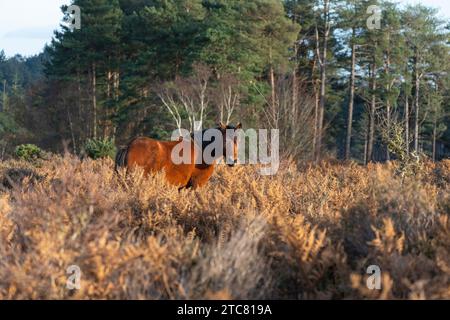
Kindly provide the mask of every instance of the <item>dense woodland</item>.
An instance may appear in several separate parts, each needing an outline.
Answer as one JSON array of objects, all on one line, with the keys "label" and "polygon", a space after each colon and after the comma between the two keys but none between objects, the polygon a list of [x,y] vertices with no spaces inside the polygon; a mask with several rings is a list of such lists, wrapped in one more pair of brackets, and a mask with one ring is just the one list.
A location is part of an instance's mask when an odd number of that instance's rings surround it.
[{"label": "dense woodland", "polygon": [[[87,139],[111,138],[120,146],[139,134],[164,139],[178,127],[194,130],[194,121],[202,121],[204,127],[212,127],[218,122],[242,122],[246,128],[280,128],[283,155],[303,160],[318,160],[329,157],[367,162],[394,159],[403,153],[425,154],[435,161],[450,156],[450,23],[435,10],[422,5],[403,7],[389,1],[339,0],[74,0],[82,12],[82,29],[72,31],[63,23],[41,55],[31,57],[7,57],[0,52],[0,159],[6,157],[19,143],[34,143],[47,150],[57,152],[66,149],[81,156]],[[375,4],[382,9],[381,29],[371,30],[367,26],[367,7]],[[66,10],[63,6],[61,18]]]}]

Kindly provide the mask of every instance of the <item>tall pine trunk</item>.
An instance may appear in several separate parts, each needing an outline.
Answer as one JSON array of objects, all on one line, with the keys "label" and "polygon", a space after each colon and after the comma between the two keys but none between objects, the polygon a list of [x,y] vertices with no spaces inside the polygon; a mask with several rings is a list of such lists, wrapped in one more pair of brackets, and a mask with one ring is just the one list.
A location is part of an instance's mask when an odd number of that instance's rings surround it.
[{"label": "tall pine trunk", "polygon": [[435,161],[436,161],[437,157],[436,150],[437,130],[437,117],[436,114],[433,120],[433,125],[432,142],[432,160]]},{"label": "tall pine trunk", "polygon": [[295,131],[294,129],[296,125],[295,121],[296,117],[295,116],[297,111],[298,93],[298,85],[297,72],[298,64],[297,60],[298,52],[298,45],[296,42],[294,46],[295,62],[296,62],[293,68],[292,77],[292,95],[291,116],[292,116],[291,123],[291,138],[294,139],[295,137]]},{"label": "tall pine trunk", "polygon": [[273,126],[277,127],[276,105],[276,97],[275,76],[275,72],[273,64],[272,46],[271,48],[270,46],[269,50],[270,68],[269,73],[271,89],[271,110],[273,119]]},{"label": "tall pine trunk", "polygon": [[[389,138],[391,131],[391,104],[389,99],[386,104],[386,122],[387,128],[386,128]],[[386,160],[389,161],[391,160],[389,146],[386,146]]]},{"label": "tall pine trunk", "polygon": [[417,54],[416,53],[415,62],[415,93],[414,114],[415,112],[414,119],[414,150],[417,154],[419,151],[419,123],[420,101],[420,77],[418,67],[419,69],[419,58]]},{"label": "tall pine trunk", "polygon": [[318,131],[319,113],[320,101],[320,97],[318,88],[318,84],[314,84],[314,95],[315,99],[314,118],[314,136],[313,155],[315,160],[316,158],[317,153],[318,135],[319,135]]},{"label": "tall pine trunk", "polygon": [[276,97],[275,78],[275,74],[273,66],[271,64],[270,71],[270,75],[271,93],[271,101],[272,115],[275,126],[276,126],[276,118],[277,120],[276,111]]},{"label": "tall pine trunk", "polygon": [[294,129],[296,125],[295,121],[296,117],[297,110],[298,96],[298,81],[296,71],[296,67],[293,72],[292,79],[293,83],[292,84],[292,96],[291,115],[292,119],[291,120],[291,137],[295,139],[295,131]]},{"label": "tall pine trunk", "polygon": [[364,163],[367,164],[368,162],[368,146],[369,130],[366,130],[365,134],[364,135]]},{"label": "tall pine trunk", "polygon": [[320,103],[318,115],[317,141],[316,154],[316,161],[320,161],[321,157],[322,148],[324,133],[324,119],[326,100],[327,73],[327,62],[328,40],[330,32],[329,11],[330,0],[324,0],[324,27],[323,46],[321,62],[321,70]]},{"label": "tall pine trunk", "polygon": [[[390,80],[390,74],[391,62],[390,49],[388,49],[386,53],[386,57],[385,68],[386,78],[388,82],[386,85],[387,94],[386,107],[386,128],[388,136],[389,138],[391,131],[391,93],[390,95],[392,86]],[[386,160],[389,161],[391,157],[390,156],[389,146],[386,146]]]},{"label": "tall pine trunk", "polygon": [[78,118],[80,125],[84,123],[85,127],[79,131],[79,135],[78,137],[79,141],[84,141],[86,136],[89,132],[89,121],[85,121],[84,119],[86,115],[83,109],[82,97],[81,80],[81,75],[79,67],[77,67],[77,96],[78,94],[77,100],[78,114]]},{"label": "tall pine trunk", "polygon": [[[410,128],[409,124],[410,112],[410,106],[409,102],[410,92],[408,92],[409,87],[406,81],[405,83],[405,108],[404,112],[405,132],[405,145],[407,154],[409,154],[410,150]],[[408,64],[406,64],[405,76],[409,73],[408,68]]]},{"label": "tall pine trunk", "polygon": [[374,140],[375,134],[375,124],[376,102],[376,90],[377,86],[376,75],[376,59],[374,55],[374,60],[372,64],[372,82],[371,91],[372,89],[369,117],[369,125],[368,142],[367,151],[366,164],[372,161],[373,159]]},{"label": "tall pine trunk", "polygon": [[106,80],[107,86],[106,95],[108,104],[105,110],[105,118],[103,128],[103,134],[104,138],[107,138],[111,136],[112,128],[112,123],[111,119],[112,115],[112,111],[111,109],[113,100],[114,92],[114,72],[110,70],[108,70],[106,74],[107,82]]},{"label": "tall pine trunk", "polygon": [[71,135],[72,142],[73,148],[73,152],[76,156],[77,152],[77,147],[75,135],[74,131],[74,127],[71,114],[69,108],[67,104],[66,107],[67,115],[68,119],[69,127]]},{"label": "tall pine trunk", "polygon": [[3,110],[0,110],[1,111],[5,111],[3,112],[7,111],[7,103],[6,86],[6,80],[7,79],[3,80],[3,102],[2,106]]},{"label": "tall pine trunk", "polygon": [[[354,43],[352,45],[352,58],[351,67],[350,86],[349,103],[348,107],[347,130],[346,140],[345,153],[345,160],[349,160],[351,156],[351,144],[352,132],[353,116],[354,102],[355,94],[356,62],[356,44]],[[354,42],[355,37],[355,28],[353,28],[353,34],[352,38]]]},{"label": "tall pine trunk", "polygon": [[409,131],[409,115],[410,111],[409,110],[409,96],[410,95],[406,94],[405,99],[405,122],[405,143],[406,151],[409,155],[410,150]]},{"label": "tall pine trunk", "polygon": [[[117,71],[113,73],[113,97],[115,104],[114,112],[116,113],[118,109],[119,92],[120,82],[120,71]],[[112,136],[115,137],[117,129],[117,128],[114,122],[112,124]]]},{"label": "tall pine trunk", "polygon": [[[311,73],[312,77],[312,83],[314,98],[314,131],[313,142],[312,159],[315,160],[316,158],[317,150],[318,130],[317,132],[318,126],[318,118],[320,101],[319,88],[319,82],[316,77],[316,73],[317,67],[319,63],[319,52],[317,48],[314,60],[312,65],[312,69]],[[316,29],[316,35],[317,37],[316,42],[316,46],[319,46],[318,32]]]},{"label": "tall pine trunk", "polygon": [[97,99],[96,94],[97,96],[96,89],[96,81],[97,83],[96,76],[96,66],[95,61],[92,65],[92,77],[91,81],[92,87],[92,98],[93,126],[93,138],[96,139],[97,137]]}]

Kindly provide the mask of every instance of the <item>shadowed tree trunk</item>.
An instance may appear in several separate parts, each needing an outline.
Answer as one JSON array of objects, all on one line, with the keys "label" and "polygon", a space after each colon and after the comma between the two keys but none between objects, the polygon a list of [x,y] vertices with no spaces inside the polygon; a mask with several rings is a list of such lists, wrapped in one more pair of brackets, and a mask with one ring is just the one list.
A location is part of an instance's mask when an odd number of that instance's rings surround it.
[{"label": "shadowed tree trunk", "polygon": [[[356,53],[356,45],[354,42],[352,45],[352,59],[351,66],[350,87],[349,104],[348,108],[347,131],[346,139],[345,154],[345,160],[349,160],[351,156],[351,141],[352,135],[353,113],[354,106],[355,90],[355,83]],[[355,35],[355,28],[353,28],[353,34],[352,38],[354,41]]]},{"label": "shadowed tree trunk", "polygon": [[273,64],[273,59],[272,48],[270,47],[269,57],[270,61],[270,71],[269,69],[270,75],[271,95],[271,104],[273,121],[275,121],[276,117],[275,113],[276,109],[276,95],[275,72]]},{"label": "shadowed tree trunk", "polygon": [[415,93],[414,114],[414,150],[417,154],[419,151],[419,123],[420,101],[420,77],[418,67],[419,69],[419,58],[416,53],[415,62]]},{"label": "shadowed tree trunk", "polygon": [[6,80],[7,79],[3,80],[3,96],[2,101],[3,99],[2,108],[4,110],[0,110],[1,111],[7,111],[7,102],[6,85]]},{"label": "shadowed tree trunk", "polygon": [[369,116],[369,127],[367,152],[366,163],[367,164],[373,160],[373,149],[374,145],[375,127],[376,100],[376,90],[377,86],[376,75],[376,62],[374,56],[374,60],[372,64],[371,70],[372,76],[372,82],[371,91],[372,89],[371,98]]},{"label": "shadowed tree trunk", "polygon": [[321,79],[320,88],[320,102],[318,116],[317,142],[316,153],[316,161],[320,161],[321,157],[322,148],[324,132],[324,119],[326,100],[327,73],[327,62],[328,41],[330,33],[331,27],[329,19],[330,9],[330,0],[324,0],[324,7],[323,11],[324,17],[324,28],[323,43],[322,54],[320,60]]},{"label": "shadowed tree trunk", "polygon": [[[298,64],[297,60],[298,50],[298,46],[297,41],[294,46],[295,63],[292,74],[292,101],[291,112],[292,116],[291,123],[292,128],[296,127],[295,126],[295,116],[297,106],[298,96],[298,83],[297,72]],[[295,136],[295,130],[292,130],[291,135],[292,138],[296,137]]]},{"label": "shadowed tree trunk", "polygon": [[[405,132],[406,151],[409,155],[410,149],[410,137],[409,139],[410,131],[409,123],[410,111],[410,106],[409,101],[410,93],[408,89],[408,83],[407,85],[405,81],[405,108],[404,112]],[[405,75],[406,74],[408,74],[408,65],[406,65]]]},{"label": "shadowed tree trunk", "polygon": [[92,98],[93,118],[93,138],[96,139],[97,137],[97,106],[96,87],[96,65],[94,62],[92,65]]},{"label": "shadowed tree trunk", "polygon": [[[389,135],[391,131],[391,95],[392,83],[390,77],[391,59],[391,55],[389,47],[386,52],[385,70],[387,83],[386,86],[387,95],[386,106],[386,121],[387,131]],[[389,148],[390,147],[386,146],[386,160],[389,161],[390,159],[390,153]]]},{"label": "shadowed tree trunk", "polygon": [[435,161],[436,161],[436,149],[437,131],[437,121],[436,117],[434,117],[433,121],[433,125],[432,142],[432,160]]}]

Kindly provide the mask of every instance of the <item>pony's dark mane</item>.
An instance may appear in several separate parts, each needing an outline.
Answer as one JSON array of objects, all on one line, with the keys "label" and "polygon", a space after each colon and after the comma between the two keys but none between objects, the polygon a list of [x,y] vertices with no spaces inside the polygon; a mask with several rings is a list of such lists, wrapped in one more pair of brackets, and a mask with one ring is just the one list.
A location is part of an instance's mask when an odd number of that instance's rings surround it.
[{"label": "pony's dark mane", "polygon": [[[206,148],[216,140],[214,139],[216,138],[212,137],[211,141],[205,141],[202,139],[202,151],[206,150],[204,149]],[[223,129],[220,127],[214,127],[216,128],[211,128],[202,130],[202,137],[203,137],[205,133],[209,130],[213,130],[214,129],[222,132],[223,135]],[[234,126],[227,125],[225,130],[236,130],[238,129]],[[195,132],[191,134],[191,139],[196,142],[195,139]],[[213,156],[215,156],[214,154]]]}]

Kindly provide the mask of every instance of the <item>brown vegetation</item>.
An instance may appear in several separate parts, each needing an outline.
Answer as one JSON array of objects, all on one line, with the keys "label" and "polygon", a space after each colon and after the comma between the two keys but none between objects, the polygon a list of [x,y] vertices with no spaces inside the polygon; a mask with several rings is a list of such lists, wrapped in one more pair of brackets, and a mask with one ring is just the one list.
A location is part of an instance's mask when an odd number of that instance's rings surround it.
[{"label": "brown vegetation", "polygon": [[[450,161],[425,165],[418,176],[403,179],[396,175],[395,164],[362,166],[326,163],[298,168],[287,161],[275,177],[262,177],[256,167],[219,168],[206,188],[195,191],[180,191],[164,183],[161,176],[146,180],[139,171],[128,177],[115,175],[112,161],[83,161],[70,157],[57,157],[33,166],[13,161],[0,163],[0,299],[176,299],[208,298],[359,299],[429,299],[450,298]],[[382,290],[370,291],[366,286],[366,268],[374,263],[382,269]],[[66,268],[77,264],[82,270],[81,291],[66,290]],[[16,174],[6,179],[7,172]]]}]

